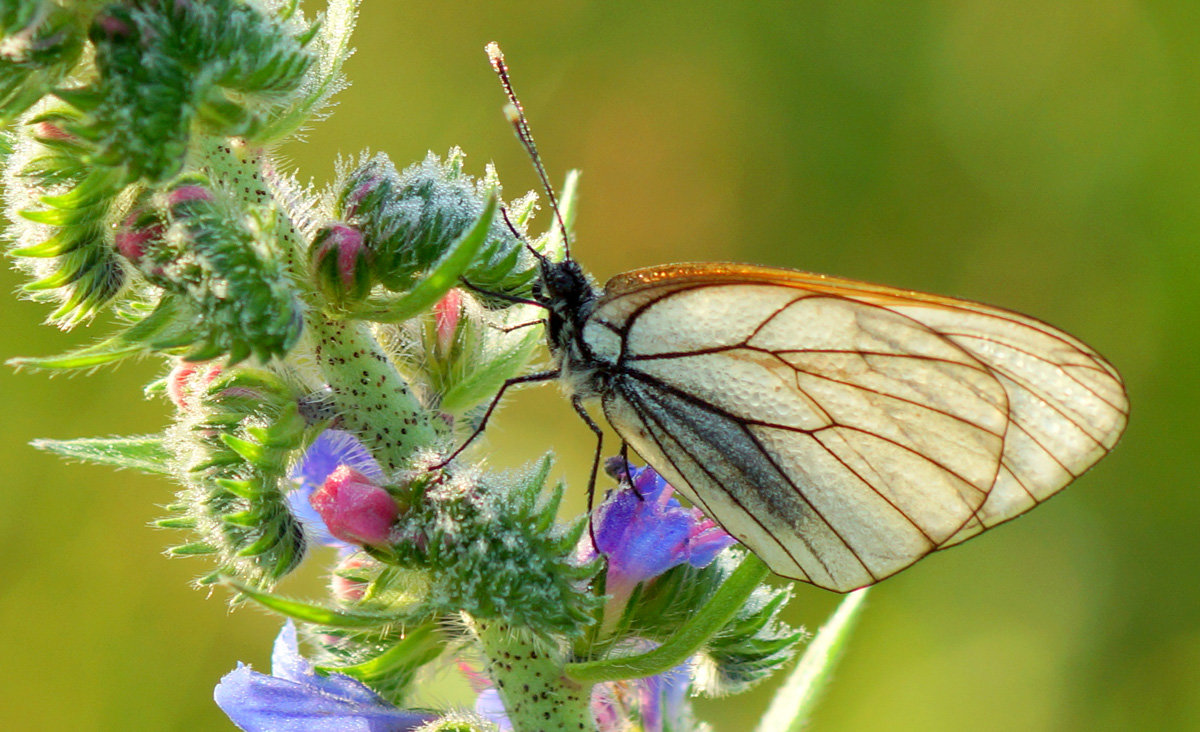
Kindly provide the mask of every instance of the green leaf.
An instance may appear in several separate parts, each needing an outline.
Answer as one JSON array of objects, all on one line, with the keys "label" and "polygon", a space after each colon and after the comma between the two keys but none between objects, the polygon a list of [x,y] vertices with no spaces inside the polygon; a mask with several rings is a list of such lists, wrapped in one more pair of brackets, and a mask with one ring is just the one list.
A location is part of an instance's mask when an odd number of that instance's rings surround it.
[{"label": "green leaf", "polygon": [[451,413],[456,413],[475,405],[495,394],[504,382],[522,369],[541,340],[541,333],[535,329],[509,351],[501,354],[481,368],[472,371],[459,381],[452,383],[442,396],[439,408]]},{"label": "green leaf", "polygon": [[832,616],[814,637],[795,668],[778,691],[755,732],[797,732],[805,727],[820,695],[827,686],[863,605],[869,588],[863,588],[847,595]]},{"label": "green leaf", "polygon": [[183,334],[179,317],[183,304],[174,297],[164,297],[150,315],[123,331],[104,341],[56,356],[40,357],[24,357],[11,359],[6,363],[17,368],[50,369],[71,369],[90,368],[157,350],[159,342],[172,338],[178,339]]},{"label": "green leaf", "polygon": [[261,591],[225,576],[223,583],[267,608],[285,616],[304,622],[340,628],[374,628],[399,622],[404,622],[405,618],[392,614],[386,614],[342,611],[294,600],[269,592]]},{"label": "green leaf", "polygon": [[154,474],[168,474],[173,455],[164,447],[162,437],[158,435],[138,436],[140,437],[86,438],[67,440],[35,440],[31,444],[36,448],[57,454],[64,457],[95,463],[135,469]]}]

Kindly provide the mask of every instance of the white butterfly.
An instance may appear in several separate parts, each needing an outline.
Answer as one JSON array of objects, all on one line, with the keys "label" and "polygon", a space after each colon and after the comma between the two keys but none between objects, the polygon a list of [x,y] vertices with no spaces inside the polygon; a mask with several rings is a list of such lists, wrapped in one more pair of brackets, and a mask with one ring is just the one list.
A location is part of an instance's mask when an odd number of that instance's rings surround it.
[{"label": "white butterfly", "polygon": [[[553,262],[539,254],[541,276],[532,302],[547,309],[547,335],[558,369],[514,378],[504,385],[562,379],[577,411],[600,436],[583,403],[597,397],[616,432],[675,487],[782,575],[841,592],[872,584],[905,568],[932,551],[954,545],[1032,508],[1071,482],[1111,450],[1128,422],[1128,402],[1121,377],[1100,355],[1077,339],[1031,317],[977,303],[796,271],[734,264],[676,264],[637,270],[614,277],[597,293],[574,260]],[[497,46],[487,49],[512,103],[509,117],[532,157],[566,240],[566,228]]]},{"label": "white butterfly", "polygon": [[608,420],[622,438],[679,490],[782,575],[841,592],[869,585],[912,564],[927,553],[952,545],[1024,512],[1073,481],[1111,449],[1127,423],[1128,401],[1118,372],[1086,344],[1033,318],[976,303],[795,271],[729,264],[668,265],[620,274],[596,294],[573,262],[544,263],[541,301],[548,309],[551,347],[575,402],[598,396]]}]

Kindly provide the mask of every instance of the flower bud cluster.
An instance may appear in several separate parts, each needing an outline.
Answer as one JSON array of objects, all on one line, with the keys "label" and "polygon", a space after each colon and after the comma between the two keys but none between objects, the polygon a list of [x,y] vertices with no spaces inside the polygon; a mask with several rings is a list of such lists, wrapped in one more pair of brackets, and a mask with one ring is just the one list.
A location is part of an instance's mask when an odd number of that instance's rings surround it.
[{"label": "flower bud cluster", "polygon": [[562,527],[554,522],[564,485],[545,490],[551,460],[545,459],[526,475],[504,480],[496,476],[424,474],[402,488],[397,498],[402,508],[392,544],[380,557],[399,566],[426,570],[431,581],[426,607],[438,614],[458,609],[480,619],[501,618],[536,634],[577,636],[592,623],[602,600],[586,590],[587,583],[600,569],[599,561],[578,561],[574,548],[587,527],[583,516]]},{"label": "flower bud cluster", "polygon": [[168,292],[183,297],[198,311],[193,327],[198,348],[187,357],[192,360],[207,360],[227,353],[232,364],[253,354],[264,362],[286,353],[296,343],[303,326],[303,309],[279,251],[273,246],[276,211],[263,207],[231,205],[223,191],[204,176],[193,173],[174,182],[162,197],[166,229],[161,238],[155,238],[157,223],[138,213],[132,227],[121,231],[124,252],[137,257],[133,261],[144,278]]},{"label": "flower bud cluster", "polygon": [[[336,188],[333,210],[334,217],[361,234],[374,282],[393,292],[403,292],[412,287],[422,273],[436,264],[454,242],[470,229],[483,211],[489,191],[500,189],[493,169],[489,166],[482,181],[463,173],[463,152],[455,147],[443,161],[431,152],[424,161],[398,173],[387,155],[381,153],[359,161]],[[537,272],[536,261],[500,216],[496,218],[483,249],[464,273],[465,280],[482,290],[527,298]],[[517,201],[509,218],[521,226],[532,212],[532,197]]]},{"label": "flower bud cluster", "polygon": [[315,58],[306,47],[316,29],[297,27],[252,4],[229,0],[211,0],[207,2],[117,2],[108,4],[94,19],[88,36],[94,51],[96,75],[88,84],[59,95],[87,117],[65,123],[65,129],[89,145],[88,162],[121,170],[121,182],[166,180],[179,172],[196,131],[215,135],[255,137],[290,93],[298,90]]},{"label": "flower bud cluster", "polygon": [[180,362],[167,378],[166,390],[180,411],[180,421],[170,432],[167,444],[174,454],[179,477],[188,486],[170,508],[176,515],[158,522],[161,527],[192,529],[197,536],[193,542],[172,549],[174,555],[216,555],[219,568],[200,582],[214,582],[223,574],[232,574],[254,584],[269,585],[291,571],[303,557],[306,540],[301,526],[288,508],[286,494],[290,486],[286,472],[293,453],[302,445],[307,424],[298,412],[295,392],[270,372],[242,367],[229,369],[217,365]]}]

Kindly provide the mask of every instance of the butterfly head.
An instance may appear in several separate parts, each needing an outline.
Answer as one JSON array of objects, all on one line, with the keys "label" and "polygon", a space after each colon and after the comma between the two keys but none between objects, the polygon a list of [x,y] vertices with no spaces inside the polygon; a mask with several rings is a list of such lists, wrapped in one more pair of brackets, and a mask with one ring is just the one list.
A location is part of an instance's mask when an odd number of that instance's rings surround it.
[{"label": "butterfly head", "polygon": [[551,348],[556,350],[577,337],[596,300],[596,291],[578,263],[569,259],[557,263],[544,258],[540,262],[541,276],[534,286],[534,298],[548,310],[548,336]]}]

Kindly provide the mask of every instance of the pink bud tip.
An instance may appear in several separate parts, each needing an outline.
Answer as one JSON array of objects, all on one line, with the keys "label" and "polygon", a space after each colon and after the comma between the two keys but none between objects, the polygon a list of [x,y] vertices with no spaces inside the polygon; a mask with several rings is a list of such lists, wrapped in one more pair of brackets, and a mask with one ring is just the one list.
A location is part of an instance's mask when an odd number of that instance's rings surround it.
[{"label": "pink bud tip", "polygon": [[322,245],[322,250],[326,250],[336,246],[338,271],[344,287],[350,289],[354,285],[356,266],[359,258],[364,255],[364,246],[363,235],[355,228],[342,224],[335,224],[329,228],[326,240]]},{"label": "pink bud tip", "polygon": [[147,243],[163,235],[163,227],[156,222],[149,225],[138,227],[137,222],[140,217],[140,212],[135,212],[125,219],[114,237],[114,244],[120,254],[133,262],[137,262],[144,256]]},{"label": "pink bud tip", "polygon": [[49,122],[40,122],[33,125],[33,134],[37,139],[46,140],[69,140],[74,139],[73,136],[66,132],[60,127]]},{"label": "pink bud tip", "polygon": [[220,375],[222,368],[218,365],[207,365],[203,363],[181,362],[170,371],[166,381],[166,391],[172,402],[182,411],[187,412],[195,408],[195,397],[198,392],[209,384]]},{"label": "pink bud tip", "polygon": [[132,29],[127,23],[115,17],[108,15],[103,15],[98,17],[95,21],[98,27],[111,37],[125,37],[131,35]]},{"label": "pink bud tip", "polygon": [[443,351],[448,350],[451,345],[462,311],[462,293],[458,288],[452,288],[434,305],[434,313],[438,345]]},{"label": "pink bud tip", "polygon": [[367,476],[343,464],[327,477],[322,487],[310,495],[310,503],[322,518],[330,533],[336,538],[351,544],[382,545],[387,543],[390,531],[398,516],[399,510],[393,498],[383,489],[371,483]]},{"label": "pink bud tip", "polygon": [[196,200],[210,201],[213,197],[211,192],[205,187],[198,185],[184,185],[171,190],[168,195],[168,205],[173,206]]},{"label": "pink bud tip", "polygon": [[368,583],[347,578],[341,573],[351,573],[370,568],[377,563],[369,557],[361,553],[355,553],[345,558],[340,562],[331,578],[330,584],[333,595],[338,599],[343,601],[354,602],[359,600],[364,596]]}]

